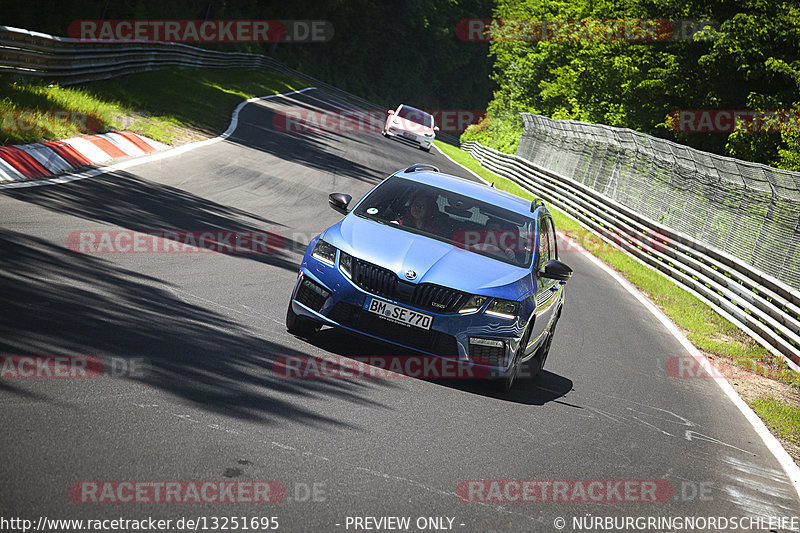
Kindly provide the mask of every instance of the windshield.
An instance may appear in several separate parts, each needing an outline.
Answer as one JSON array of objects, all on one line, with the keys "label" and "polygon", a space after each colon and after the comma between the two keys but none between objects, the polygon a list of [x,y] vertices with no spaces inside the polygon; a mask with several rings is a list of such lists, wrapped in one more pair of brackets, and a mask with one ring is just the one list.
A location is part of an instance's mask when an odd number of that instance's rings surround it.
[{"label": "windshield", "polygon": [[531,263],[534,223],[532,219],[479,200],[442,189],[392,176],[366,197],[354,211],[355,215],[385,224],[396,225],[399,229],[424,235],[509,264],[527,268]]},{"label": "windshield", "polygon": [[401,118],[429,128],[433,128],[433,117],[429,114],[425,112],[409,106],[402,106],[396,115]]}]

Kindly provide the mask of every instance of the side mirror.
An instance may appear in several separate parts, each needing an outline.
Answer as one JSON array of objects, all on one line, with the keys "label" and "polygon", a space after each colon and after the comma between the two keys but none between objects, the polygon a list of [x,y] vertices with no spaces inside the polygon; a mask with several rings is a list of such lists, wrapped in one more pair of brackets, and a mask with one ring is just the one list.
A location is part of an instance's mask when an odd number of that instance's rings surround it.
[{"label": "side mirror", "polygon": [[348,214],[348,206],[352,198],[350,195],[342,193],[333,193],[329,195],[329,206],[336,211],[344,215]]},{"label": "side mirror", "polygon": [[562,262],[554,259],[547,262],[539,273],[539,276],[543,278],[552,279],[562,281],[567,281],[571,277],[573,272],[571,268]]},{"label": "side mirror", "polygon": [[394,114],[394,111],[393,110],[389,110],[388,109],[387,114],[392,115]]},{"label": "side mirror", "polygon": [[434,131],[438,131],[440,130],[438,126],[435,126],[434,129]]}]

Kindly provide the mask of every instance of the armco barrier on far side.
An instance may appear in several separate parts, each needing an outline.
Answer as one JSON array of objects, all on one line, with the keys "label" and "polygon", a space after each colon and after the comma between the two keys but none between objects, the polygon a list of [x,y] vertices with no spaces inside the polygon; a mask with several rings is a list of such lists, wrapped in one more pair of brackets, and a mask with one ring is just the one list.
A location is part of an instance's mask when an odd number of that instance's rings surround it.
[{"label": "armco barrier on far side", "polygon": [[[117,42],[89,41],[54,36],[22,29],[0,26],[0,74],[23,79],[39,79],[57,82],[62,85],[72,85],[139,72],[167,69],[171,67],[265,70],[278,72],[301,79],[337,98],[363,109],[376,109],[380,106],[293,69],[271,57],[249,53],[216,51],[174,42],[132,41]],[[457,146],[456,136],[438,132],[437,139]]]}]

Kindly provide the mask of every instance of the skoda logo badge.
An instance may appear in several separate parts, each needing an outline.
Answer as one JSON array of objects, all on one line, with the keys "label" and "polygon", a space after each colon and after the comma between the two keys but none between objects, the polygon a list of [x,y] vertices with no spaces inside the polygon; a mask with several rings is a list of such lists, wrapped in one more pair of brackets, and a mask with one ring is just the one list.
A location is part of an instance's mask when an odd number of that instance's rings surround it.
[{"label": "skoda logo badge", "polygon": [[412,280],[416,279],[417,274],[414,270],[410,270],[410,269],[405,272],[405,276],[408,280]]}]

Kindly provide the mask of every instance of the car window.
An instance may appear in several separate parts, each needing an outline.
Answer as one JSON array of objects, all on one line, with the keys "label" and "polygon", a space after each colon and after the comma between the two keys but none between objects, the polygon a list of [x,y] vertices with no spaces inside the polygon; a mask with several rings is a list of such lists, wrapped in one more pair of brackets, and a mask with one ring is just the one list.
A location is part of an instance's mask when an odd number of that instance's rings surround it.
[{"label": "car window", "polygon": [[548,221],[547,226],[549,253],[549,260],[558,259],[557,246],[557,241],[554,226],[552,220],[548,216],[547,221]]},{"label": "car window", "polygon": [[418,109],[408,106],[402,106],[397,114],[400,118],[428,127],[433,127],[433,119],[431,115]]},{"label": "car window", "polygon": [[537,270],[541,270],[548,261],[554,258],[552,231],[552,225],[548,217],[543,217],[540,219],[538,245]]},{"label": "car window", "polygon": [[533,219],[498,207],[493,204],[445,190],[397,177],[388,179],[362,200],[354,211],[355,215],[395,226],[399,229],[428,236],[478,254],[487,256],[513,265],[527,268],[531,263],[533,252],[531,235],[533,230]]}]

